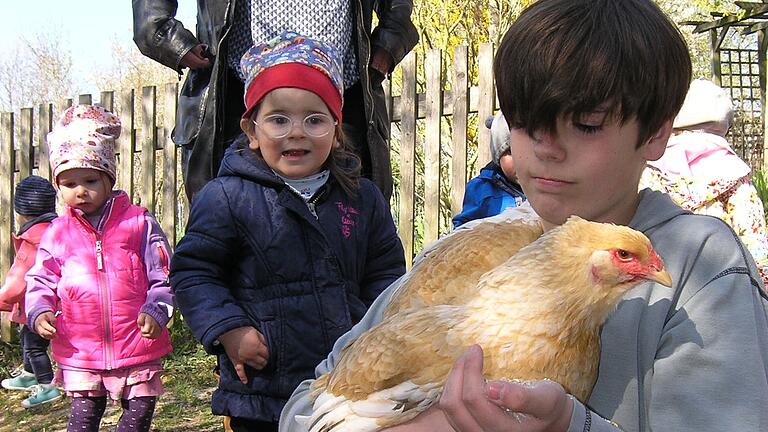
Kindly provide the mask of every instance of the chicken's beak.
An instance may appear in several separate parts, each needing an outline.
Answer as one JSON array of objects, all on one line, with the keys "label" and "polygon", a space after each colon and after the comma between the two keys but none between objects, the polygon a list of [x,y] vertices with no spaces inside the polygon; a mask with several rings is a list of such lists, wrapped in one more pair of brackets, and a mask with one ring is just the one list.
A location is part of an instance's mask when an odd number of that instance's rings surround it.
[{"label": "chicken's beak", "polygon": [[650,252],[650,262],[647,268],[650,270],[645,277],[648,280],[654,281],[660,284],[668,287],[672,287],[672,279],[669,273],[665,270],[663,262],[657,253],[653,249]]},{"label": "chicken's beak", "polygon": [[672,286],[672,279],[669,273],[666,270],[662,269],[648,274],[647,279],[658,283],[665,286],[670,287]]}]

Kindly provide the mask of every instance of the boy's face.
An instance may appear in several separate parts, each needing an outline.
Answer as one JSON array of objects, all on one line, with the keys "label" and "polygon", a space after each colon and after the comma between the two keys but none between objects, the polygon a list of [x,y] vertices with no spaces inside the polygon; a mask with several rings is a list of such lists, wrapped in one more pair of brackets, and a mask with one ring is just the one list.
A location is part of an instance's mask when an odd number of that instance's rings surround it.
[{"label": "boy's face", "polygon": [[[325,102],[313,92],[296,88],[279,88],[270,92],[261,101],[254,120],[259,124],[250,128],[251,119],[241,119],[241,127],[249,137],[249,146],[252,150],[260,152],[267,165],[278,174],[291,179],[300,179],[320,172],[333,149],[339,146],[335,136],[335,127],[333,118]],[[273,130],[281,129],[282,126],[290,126],[289,132],[285,135],[275,139]],[[328,132],[321,136],[313,136],[308,133],[308,129],[313,132],[318,128]]]},{"label": "boy's face", "polygon": [[639,201],[638,183],[647,160],[655,160],[661,157],[671,130],[671,120],[640,147],[636,149],[638,138],[638,123],[633,119],[625,121],[623,125],[604,112],[594,112],[577,119],[558,117],[555,133],[538,131],[531,137],[523,129],[511,128],[511,151],[516,167],[517,178],[533,208],[543,218],[546,229],[562,224],[571,215],[577,215],[587,220],[627,225],[634,215]]}]

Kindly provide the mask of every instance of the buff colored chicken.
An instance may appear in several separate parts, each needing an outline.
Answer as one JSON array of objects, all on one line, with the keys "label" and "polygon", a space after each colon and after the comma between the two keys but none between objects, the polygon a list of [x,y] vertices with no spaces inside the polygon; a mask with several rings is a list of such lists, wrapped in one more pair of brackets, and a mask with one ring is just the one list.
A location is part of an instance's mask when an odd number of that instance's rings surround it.
[{"label": "buff colored chicken", "polygon": [[312,417],[303,418],[311,432],[359,432],[374,431],[408,421],[438,401],[448,374],[456,360],[473,344],[480,344],[484,353],[484,374],[487,379],[555,380],[581,401],[586,400],[596,380],[600,346],[599,329],[626,291],[647,279],[670,287],[671,279],[646,236],[627,227],[589,222],[572,216],[565,224],[546,233],[500,265],[482,276],[476,286],[451,296],[452,304],[438,304],[417,309],[405,309],[384,319],[345,348],[334,370],[318,379],[313,385],[314,404]]},{"label": "buff colored chicken", "polygon": [[470,229],[458,230],[438,243],[411,271],[408,277],[393,295],[383,315],[387,317],[406,309],[443,304],[453,304],[456,297],[467,293],[467,288],[476,288],[481,276],[504,262],[521,249],[535,240],[543,234],[543,229],[539,221],[506,220],[498,222],[483,222]]}]

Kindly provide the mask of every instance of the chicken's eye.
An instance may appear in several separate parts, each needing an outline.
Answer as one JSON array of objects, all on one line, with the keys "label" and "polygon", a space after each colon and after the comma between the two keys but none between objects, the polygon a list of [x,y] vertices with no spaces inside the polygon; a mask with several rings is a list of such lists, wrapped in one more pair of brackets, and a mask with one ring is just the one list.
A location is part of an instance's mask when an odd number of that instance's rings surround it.
[{"label": "chicken's eye", "polygon": [[618,249],[616,253],[616,254],[619,259],[623,261],[627,261],[631,260],[632,256],[632,254],[631,253],[627,251],[622,249]]}]

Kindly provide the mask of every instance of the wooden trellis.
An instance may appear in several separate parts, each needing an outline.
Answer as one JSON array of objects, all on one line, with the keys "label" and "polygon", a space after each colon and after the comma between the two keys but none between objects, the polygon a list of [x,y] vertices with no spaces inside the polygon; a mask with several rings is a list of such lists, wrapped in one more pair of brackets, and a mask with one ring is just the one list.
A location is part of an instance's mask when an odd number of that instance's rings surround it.
[{"label": "wooden trellis", "polygon": [[736,116],[728,137],[735,151],[755,169],[768,168],[765,156],[768,145],[766,130],[766,112],[765,108],[766,96],[766,50],[768,43],[766,32],[768,28],[768,2],[747,2],[737,1],[736,4],[743,12],[731,16],[713,15],[716,19],[710,22],[690,22],[686,24],[696,25],[694,33],[709,33],[711,42],[712,58],[712,75],[716,83],[729,90],[736,109]]}]

